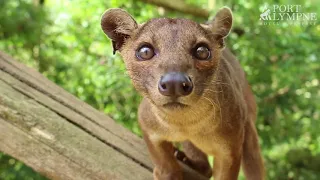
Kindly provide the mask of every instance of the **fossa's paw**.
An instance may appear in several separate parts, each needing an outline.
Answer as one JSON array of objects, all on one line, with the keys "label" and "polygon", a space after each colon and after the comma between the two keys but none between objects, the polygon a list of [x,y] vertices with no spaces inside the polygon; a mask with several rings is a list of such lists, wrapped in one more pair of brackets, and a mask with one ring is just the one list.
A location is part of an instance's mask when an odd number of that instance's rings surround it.
[{"label": "fossa's paw", "polygon": [[182,162],[190,167],[192,167],[192,163],[188,158],[184,152],[179,150],[180,149],[175,148],[174,155],[176,158],[178,160]]},{"label": "fossa's paw", "polygon": [[176,158],[178,160],[182,162],[191,168],[195,170],[206,177],[209,177],[209,179],[212,175],[212,169],[209,164],[204,163],[200,163],[194,162],[190,159],[188,158],[184,152],[179,150],[180,149],[175,148],[174,155]]}]

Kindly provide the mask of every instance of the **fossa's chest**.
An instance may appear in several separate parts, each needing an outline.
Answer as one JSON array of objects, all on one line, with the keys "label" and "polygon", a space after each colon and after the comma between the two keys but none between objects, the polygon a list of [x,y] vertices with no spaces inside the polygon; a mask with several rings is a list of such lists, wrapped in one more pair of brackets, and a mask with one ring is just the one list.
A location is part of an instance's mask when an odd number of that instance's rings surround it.
[{"label": "fossa's chest", "polygon": [[169,117],[163,118],[158,116],[156,120],[158,123],[158,128],[154,132],[154,136],[161,139],[168,141],[174,142],[178,142],[186,140],[201,138],[205,136],[211,136],[213,135],[217,125],[219,124],[218,116],[214,116],[213,117],[214,113],[209,113],[209,115],[205,117],[198,118],[194,117],[186,117],[178,119],[177,119],[173,117]]},{"label": "fossa's chest", "polygon": [[169,122],[173,122],[173,119],[164,119],[157,117],[157,121],[159,124],[158,128],[150,134],[150,138],[157,140],[163,140],[171,142],[180,142],[188,140],[190,141],[203,151],[208,154],[212,154],[212,152],[216,151],[216,148],[223,146],[222,141],[223,143],[224,136],[222,132],[226,129],[228,125],[224,124],[219,114],[213,112],[207,116],[197,119],[192,119],[194,121],[189,121],[190,119],[180,119],[180,121],[184,121],[189,123],[181,125],[182,124],[171,123]]}]

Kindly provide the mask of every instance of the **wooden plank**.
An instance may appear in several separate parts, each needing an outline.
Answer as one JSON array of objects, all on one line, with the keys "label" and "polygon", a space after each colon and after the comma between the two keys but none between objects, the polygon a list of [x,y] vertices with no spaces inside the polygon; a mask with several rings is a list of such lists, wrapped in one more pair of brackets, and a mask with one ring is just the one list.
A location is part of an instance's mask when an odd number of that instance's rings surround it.
[{"label": "wooden plank", "polygon": [[96,123],[111,133],[127,142],[133,147],[144,153],[146,147],[143,142],[140,138],[133,134],[123,127],[117,124],[110,118],[97,110],[93,108],[89,105],[81,101],[74,96],[67,92],[63,89],[47,79],[42,75],[33,69],[25,66],[19,63],[4,53],[0,51],[0,70],[4,71],[11,75],[15,78],[33,88],[56,101],[88,119],[93,122]]},{"label": "wooden plank", "polygon": [[[54,179],[73,179],[71,178],[80,179],[85,179],[85,177],[82,177],[81,174],[85,174],[86,169],[80,166],[80,165],[75,163],[70,159],[60,154],[44,144],[36,140],[31,136],[12,125],[1,118],[0,119],[0,148],[2,152],[9,153],[13,156],[24,162],[34,168],[35,170],[49,178]],[[55,173],[54,169],[57,169],[61,172],[56,174]],[[99,179],[94,175],[90,178],[95,179]],[[68,173],[64,173],[64,171]]]},{"label": "wooden plank", "polygon": [[[7,83],[14,89],[30,98],[47,107],[78,126],[103,142],[114,148],[150,170],[152,170],[152,164],[145,146],[142,144],[140,149],[136,148],[129,143],[111,133],[101,126],[91,121],[61,104],[31,87],[14,78],[10,75],[6,73],[0,71],[0,79]],[[141,148],[144,148],[142,152]]]},{"label": "wooden plank", "polygon": [[21,160],[48,177],[54,179],[117,179],[121,180],[126,179],[152,179],[152,173],[147,169],[102,142],[66,120],[54,112],[15,90],[2,80],[0,82],[0,150],[13,156]]}]

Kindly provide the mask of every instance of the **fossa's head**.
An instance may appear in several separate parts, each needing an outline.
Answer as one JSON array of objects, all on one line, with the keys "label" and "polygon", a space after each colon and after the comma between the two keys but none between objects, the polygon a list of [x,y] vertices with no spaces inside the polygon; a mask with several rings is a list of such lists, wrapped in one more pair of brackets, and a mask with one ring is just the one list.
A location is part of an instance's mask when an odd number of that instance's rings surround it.
[{"label": "fossa's head", "polygon": [[105,12],[102,17],[101,24],[103,31],[112,41],[114,52],[119,51],[125,61],[126,67],[136,89],[158,107],[170,108],[174,107],[183,108],[194,105],[200,99],[205,89],[210,89],[210,85],[220,61],[221,53],[224,46],[224,39],[230,31],[232,24],[232,11],[228,8],[222,8],[217,13],[214,19],[209,24],[199,24],[193,21],[186,19],[176,19],[164,18],[154,19],[142,24],[138,24],[126,11],[119,9],[111,9]]}]

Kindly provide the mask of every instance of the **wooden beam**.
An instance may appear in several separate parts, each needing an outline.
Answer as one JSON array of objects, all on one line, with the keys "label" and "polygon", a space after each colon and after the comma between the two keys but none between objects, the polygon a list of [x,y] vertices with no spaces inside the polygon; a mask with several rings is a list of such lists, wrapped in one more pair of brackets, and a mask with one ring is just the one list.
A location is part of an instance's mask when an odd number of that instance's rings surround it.
[{"label": "wooden beam", "polygon": [[[48,80],[36,71],[21,64],[0,51],[0,150],[22,161],[37,171],[51,179],[116,179],[127,180],[136,179],[152,179],[152,171],[153,167],[148,154],[147,149],[143,141],[138,137],[116,123],[110,118],[86,104]],[[196,179],[203,180],[208,180],[193,170],[182,164],[186,180]]]},{"label": "wooden beam", "polygon": [[0,80],[0,132],[0,150],[16,157],[46,176],[53,179],[87,179],[87,176],[93,176],[89,179],[130,179],[134,177],[137,179],[151,179],[151,171],[141,166],[130,158],[122,154],[115,149],[102,142],[98,139],[92,136],[51,110],[32,99],[20,93],[2,80]]}]

